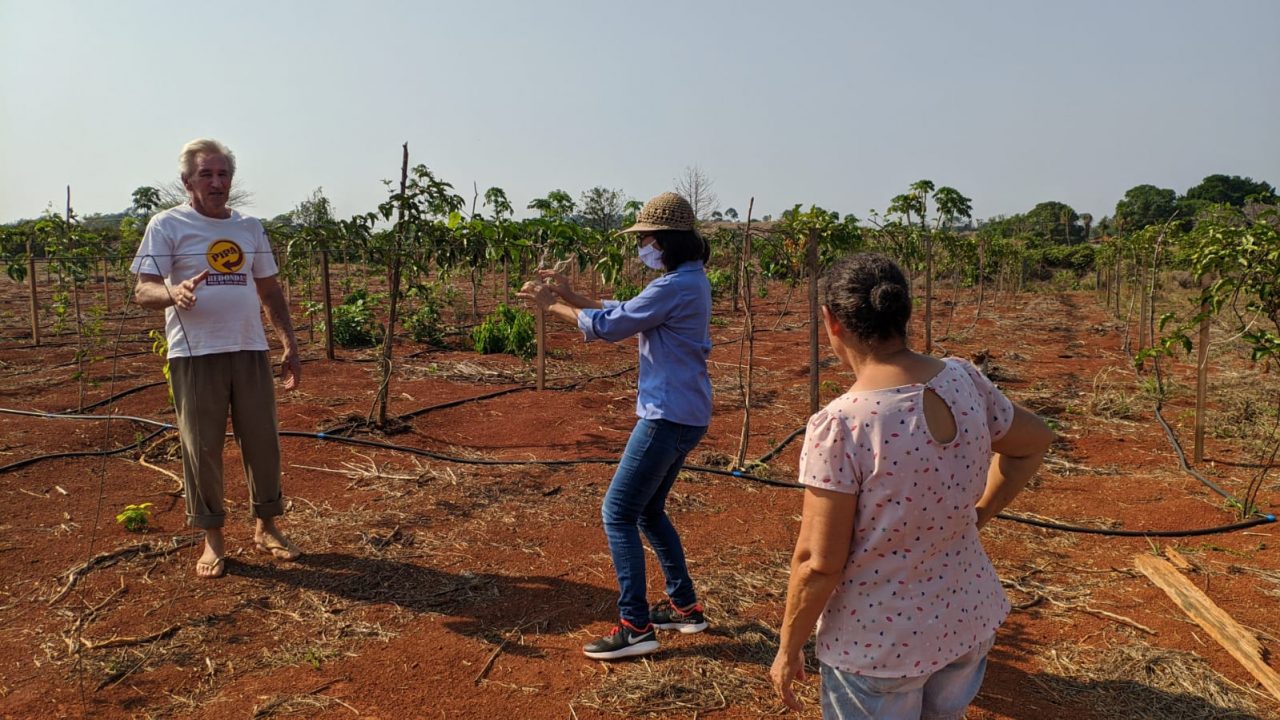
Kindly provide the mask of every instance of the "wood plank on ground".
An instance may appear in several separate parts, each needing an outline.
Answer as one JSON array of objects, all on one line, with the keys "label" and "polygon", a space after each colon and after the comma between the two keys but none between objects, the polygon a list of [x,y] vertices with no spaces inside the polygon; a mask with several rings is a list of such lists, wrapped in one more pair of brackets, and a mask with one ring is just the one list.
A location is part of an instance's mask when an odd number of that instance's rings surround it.
[{"label": "wood plank on ground", "polygon": [[1241,626],[1172,565],[1163,559],[1151,555],[1143,554],[1135,557],[1135,566],[1174,601],[1185,613],[1208,633],[1247,669],[1276,699],[1280,701],[1280,676],[1263,661],[1261,645],[1255,636]]}]

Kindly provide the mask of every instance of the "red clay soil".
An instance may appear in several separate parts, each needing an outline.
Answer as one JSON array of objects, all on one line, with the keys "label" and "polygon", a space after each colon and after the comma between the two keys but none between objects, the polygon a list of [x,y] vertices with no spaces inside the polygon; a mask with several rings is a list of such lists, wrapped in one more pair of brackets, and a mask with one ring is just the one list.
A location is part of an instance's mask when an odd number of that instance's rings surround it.
[{"label": "red clay soil", "polygon": [[[785,714],[767,683],[801,500],[800,492],[727,476],[688,472],[670,501],[713,627],[703,635],[663,635],[661,652],[644,661],[605,664],[585,659],[579,648],[614,622],[615,586],[598,510],[613,468],[607,463],[488,465],[460,461],[612,459],[620,454],[634,420],[635,344],[584,344],[570,327],[550,324],[549,386],[417,413],[395,434],[359,431],[353,437],[432,451],[437,458],[304,437],[283,437],[288,532],[307,553],[299,563],[280,563],[254,551],[238,452],[228,443],[228,576],[205,582],[192,575],[199,545],[172,547],[191,540],[174,476],[182,472],[171,431],[117,456],[63,456],[0,472],[0,629],[0,717],[88,717],[595,718],[648,713],[655,717],[748,718]],[[1174,546],[1196,566],[1188,577],[1271,649],[1277,644],[1280,577],[1273,525],[1222,535],[1164,540],[1063,533],[1000,520],[983,533],[1016,609],[1001,631],[972,719],[1164,717],[1277,717],[1277,705],[1233,658],[1133,567],[1134,556]],[[946,333],[948,305],[941,308],[935,352],[988,360],[989,371],[1010,396],[1048,417],[1062,437],[1044,470],[1010,511],[1095,527],[1154,530],[1214,527],[1237,519],[1221,498],[1182,471],[1123,348],[1125,329],[1089,294],[1046,291],[999,297],[975,323],[968,290]],[[21,286],[0,286],[0,407],[64,412],[162,378],[145,336],[160,314],[107,315],[80,400],[73,333],[48,331],[44,347],[31,347]],[[799,302],[777,323],[785,291],[775,288],[758,309],[749,460],[762,456],[803,424],[808,414],[808,327]],[[533,366],[509,356],[477,356],[456,336],[449,350],[400,345],[390,396],[393,416],[529,383]],[[307,345],[302,386],[278,397],[281,429],[315,432],[369,414],[377,381],[372,351],[339,350],[339,360],[325,361],[321,345]],[[0,414],[0,466],[37,456],[125,447],[154,430],[131,420],[75,421]],[[737,451],[743,416],[738,390],[740,317],[718,300],[713,359],[716,418],[693,463],[722,468]],[[1233,494],[1242,495],[1261,455],[1239,426],[1242,405],[1221,403],[1200,469]],[[1218,682],[1223,694],[1173,689],[1153,674],[1126,677],[1115,651],[1171,656],[1174,669]],[[127,394],[109,407],[114,414],[173,421],[162,385]],[[1165,365],[1174,394],[1164,413],[1190,451],[1189,368]],[[1277,384],[1225,351],[1215,356],[1215,370],[1262,389]],[[150,530],[131,534],[114,521],[126,504],[153,503]],[[823,337],[822,402],[843,391],[852,379],[832,362]],[[794,442],[757,472],[791,481],[799,448]],[[1263,512],[1275,512],[1273,475],[1258,500]],[[819,717],[813,679],[804,717]],[[662,591],[651,562],[651,598]]]}]

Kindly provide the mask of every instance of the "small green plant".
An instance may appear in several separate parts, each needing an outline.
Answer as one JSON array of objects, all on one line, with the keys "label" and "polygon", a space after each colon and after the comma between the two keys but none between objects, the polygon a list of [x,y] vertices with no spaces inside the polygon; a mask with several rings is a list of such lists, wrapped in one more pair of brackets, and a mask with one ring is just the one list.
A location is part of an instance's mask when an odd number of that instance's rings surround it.
[{"label": "small green plant", "polygon": [[473,330],[472,337],[476,351],[484,354],[497,353],[508,353],[526,360],[530,359],[536,352],[535,321],[532,313],[503,304],[499,304],[496,310],[487,316],[482,323]]},{"label": "small green plant", "polygon": [[417,342],[438,346],[443,345],[444,329],[441,311],[442,300],[440,291],[435,286],[426,285],[413,289],[408,294],[419,298],[421,303],[416,311],[406,316],[404,325],[411,338]]},{"label": "small green plant", "polygon": [[620,301],[625,301],[635,297],[644,289],[639,286],[631,284],[624,279],[620,278],[613,288],[613,299]]},{"label": "small green plant", "polygon": [[359,348],[372,346],[381,339],[381,329],[377,324],[372,310],[376,304],[362,288],[347,296],[342,303],[332,309],[334,331],[333,336],[335,344],[345,348]]},{"label": "small green plant", "polygon": [[150,528],[150,508],[154,503],[147,502],[140,504],[129,504],[116,517],[116,522],[122,525],[127,532],[144,532]]},{"label": "small green plant", "polygon": [[169,404],[172,406],[174,402],[170,372],[170,365],[168,359],[168,346],[167,335],[162,331],[153,329],[147,334],[152,341],[151,352],[164,360],[161,370],[166,383]]},{"label": "small green plant", "polygon": [[726,269],[710,269],[706,271],[713,296],[720,296],[730,289],[732,284],[733,275],[731,271]]}]

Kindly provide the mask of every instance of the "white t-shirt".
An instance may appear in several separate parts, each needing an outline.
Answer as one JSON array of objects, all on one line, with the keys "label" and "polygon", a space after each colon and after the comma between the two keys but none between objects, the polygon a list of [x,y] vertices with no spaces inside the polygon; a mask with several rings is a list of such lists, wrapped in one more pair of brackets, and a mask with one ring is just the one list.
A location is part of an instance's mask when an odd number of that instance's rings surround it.
[{"label": "white t-shirt", "polygon": [[229,218],[219,219],[204,216],[185,203],[155,215],[149,223],[131,267],[133,273],[159,275],[172,287],[208,269],[210,274],[195,290],[197,302],[190,310],[180,310],[175,306],[166,307],[166,330],[169,358],[197,356],[225,352],[268,349],[261,317],[261,305],[254,279],[277,275],[278,269],[260,221],[232,210]]}]

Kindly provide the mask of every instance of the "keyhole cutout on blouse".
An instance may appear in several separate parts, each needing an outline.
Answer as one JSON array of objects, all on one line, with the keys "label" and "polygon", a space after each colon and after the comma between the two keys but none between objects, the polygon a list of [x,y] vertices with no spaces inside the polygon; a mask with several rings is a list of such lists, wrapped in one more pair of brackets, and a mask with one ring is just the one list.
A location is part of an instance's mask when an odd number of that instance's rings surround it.
[{"label": "keyhole cutout on blouse", "polygon": [[943,445],[954,441],[957,434],[957,424],[951,409],[947,404],[933,389],[926,387],[924,391],[924,411],[927,430],[936,443]]}]

